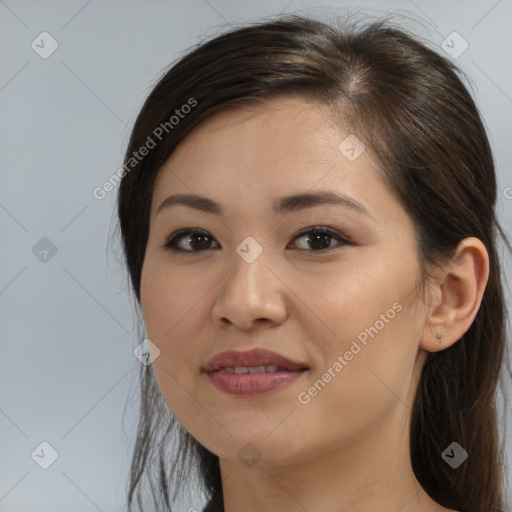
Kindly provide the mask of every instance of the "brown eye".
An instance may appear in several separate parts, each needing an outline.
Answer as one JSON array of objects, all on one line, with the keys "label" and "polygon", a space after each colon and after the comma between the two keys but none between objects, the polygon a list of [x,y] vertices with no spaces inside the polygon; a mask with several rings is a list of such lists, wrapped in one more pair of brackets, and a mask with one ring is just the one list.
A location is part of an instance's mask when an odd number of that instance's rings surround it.
[{"label": "brown eye", "polygon": [[[184,229],[176,232],[170,237],[164,245],[165,249],[173,252],[182,253],[193,253],[202,252],[206,250],[219,248],[221,246],[212,247],[213,238],[207,232],[196,229]],[[305,238],[308,245],[304,248],[299,250],[307,250],[311,252],[327,252],[340,246],[350,244],[350,242],[340,234],[328,228],[318,227],[313,227],[298,234],[294,239],[295,241],[301,238]],[[332,246],[333,239],[338,241]],[[190,249],[185,248],[187,244]]]},{"label": "brown eye", "polygon": [[[185,230],[181,230],[173,234],[167,241],[164,246],[167,249],[176,252],[200,252],[211,248],[211,241],[214,239],[204,231],[192,229],[187,229]],[[192,250],[182,248],[184,244],[189,244]]]},{"label": "brown eye", "polygon": [[[301,238],[306,237],[306,243],[310,245],[304,250],[312,250],[312,252],[320,252],[329,251],[341,245],[346,245],[350,243],[340,234],[328,228],[319,227],[315,227],[297,235],[294,240]],[[338,240],[338,243],[334,245],[330,245],[333,239]]]}]

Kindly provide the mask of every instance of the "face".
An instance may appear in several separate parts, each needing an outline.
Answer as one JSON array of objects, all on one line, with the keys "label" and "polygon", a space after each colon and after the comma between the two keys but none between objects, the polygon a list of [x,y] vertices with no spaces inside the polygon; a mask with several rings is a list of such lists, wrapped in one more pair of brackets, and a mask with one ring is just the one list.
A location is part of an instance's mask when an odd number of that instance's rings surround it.
[{"label": "face", "polygon": [[[383,431],[407,434],[407,422],[425,352],[418,348],[426,317],[418,292],[421,277],[412,221],[378,176],[377,165],[366,149],[357,156],[360,148],[332,121],[328,108],[293,98],[275,98],[262,105],[228,110],[214,115],[194,130],[177,148],[157,176],[152,203],[149,238],[141,277],[141,305],[148,337],[155,344],[153,366],[162,393],[173,414],[200,443],[222,458],[237,463],[247,451],[260,457],[259,464],[270,466],[300,461],[365,438],[380,436]],[[266,373],[231,373],[229,360],[216,372],[204,372],[212,358],[226,351],[248,352],[254,349],[269,350],[299,364],[303,371],[285,371],[269,366]],[[276,361],[258,358],[241,362],[237,372]],[[188,205],[168,198],[177,194],[208,198]],[[285,199],[303,194],[318,194],[310,199]]]}]

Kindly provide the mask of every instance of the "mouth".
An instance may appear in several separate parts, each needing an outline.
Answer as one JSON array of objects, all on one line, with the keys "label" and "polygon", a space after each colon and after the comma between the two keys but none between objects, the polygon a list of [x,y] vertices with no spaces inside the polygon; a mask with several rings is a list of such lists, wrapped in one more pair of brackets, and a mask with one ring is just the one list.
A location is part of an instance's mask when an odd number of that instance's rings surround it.
[{"label": "mouth", "polygon": [[270,365],[252,366],[234,366],[222,367],[215,371],[222,373],[235,374],[245,374],[250,373],[252,374],[261,373],[289,372],[294,371],[280,366],[268,364]]},{"label": "mouth", "polygon": [[261,349],[254,349],[247,352],[231,351],[222,353],[211,359],[203,369],[212,384],[225,393],[232,395],[256,395],[266,393],[280,389],[288,385],[306,373],[309,369],[305,364],[294,361],[274,352]]},{"label": "mouth", "polygon": [[[235,373],[248,373],[250,368],[252,369],[251,373],[275,372],[279,369],[286,371],[296,371],[308,368],[305,364],[295,361],[275,352],[264,349],[255,348],[249,351],[234,351],[234,350],[223,352],[210,359],[203,369],[206,372],[214,372],[223,369],[234,369]],[[266,370],[261,370],[263,366]]]}]

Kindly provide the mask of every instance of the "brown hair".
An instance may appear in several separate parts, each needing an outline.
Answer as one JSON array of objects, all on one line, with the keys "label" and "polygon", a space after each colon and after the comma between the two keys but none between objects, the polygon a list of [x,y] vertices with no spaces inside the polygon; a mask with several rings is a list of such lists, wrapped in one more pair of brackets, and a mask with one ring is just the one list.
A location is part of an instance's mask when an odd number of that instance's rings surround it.
[{"label": "brown hair", "polygon": [[[382,175],[414,222],[425,280],[430,265],[443,264],[463,238],[476,237],[484,243],[490,257],[490,275],[480,308],[468,332],[448,349],[430,354],[422,373],[412,413],[410,449],[413,469],[422,487],[440,505],[466,512],[503,512],[503,445],[500,441],[497,412],[497,387],[504,393],[503,379],[506,362],[506,313],[497,243],[499,234],[512,249],[496,217],[497,186],[492,153],[478,109],[458,75],[463,73],[450,61],[429,48],[416,37],[384,20],[340,28],[301,16],[289,15],[231,30],[193,48],[165,73],[147,98],[135,122],[126,153],[125,172],[119,187],[118,212],[124,252],[134,294],[140,302],[140,278],[148,236],[152,193],[156,173],[186,135],[209,116],[231,106],[281,94],[297,94],[306,99],[328,105],[338,117],[368,147],[386,173]],[[141,482],[146,474],[156,508],[171,510],[170,483],[182,484],[195,465],[210,503],[205,510],[223,510],[223,498],[218,457],[199,444],[177,422],[163,400],[151,366],[141,365],[141,399],[140,418],[132,461],[128,504],[131,512],[136,489],[138,507],[143,510]],[[455,440],[470,454],[468,460],[455,471],[441,457],[442,451]],[[136,162],[129,159],[151,139],[157,145]],[[175,123],[169,123],[170,115],[183,105],[195,105]],[[155,488],[150,471],[158,455],[158,478]],[[170,439],[178,440],[178,456],[170,452]],[[165,126],[165,137],[155,137],[155,128]]]}]

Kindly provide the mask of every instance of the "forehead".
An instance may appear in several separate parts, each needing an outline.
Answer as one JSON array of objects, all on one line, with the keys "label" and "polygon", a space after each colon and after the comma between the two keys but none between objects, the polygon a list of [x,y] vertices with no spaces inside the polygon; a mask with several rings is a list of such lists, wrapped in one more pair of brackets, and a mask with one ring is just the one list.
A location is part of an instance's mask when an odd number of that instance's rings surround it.
[{"label": "forehead", "polygon": [[[337,137],[328,122],[329,113],[324,106],[312,105],[300,100],[287,98],[269,100],[268,102],[233,108],[214,114],[196,127],[176,149],[169,161],[174,163],[173,167],[205,161],[209,161],[225,171],[244,167],[251,162],[257,162],[259,166],[270,168],[280,163],[292,163],[297,160],[330,160],[337,153],[335,144]],[[329,140],[325,139],[328,131],[332,132]]]},{"label": "forehead", "polygon": [[278,97],[264,102],[233,108],[214,114],[197,127],[180,143],[158,174],[154,190],[154,208],[170,193],[193,193],[203,196],[216,196],[221,201],[239,203],[246,208],[250,205],[269,203],[274,198],[317,189],[329,189],[353,196],[362,202],[371,200],[371,195],[386,193],[376,173],[376,164],[365,149],[356,159],[349,159],[344,152],[347,136],[353,137],[348,130],[343,130],[334,120],[333,114],[327,106],[293,97]]}]

